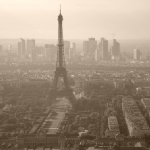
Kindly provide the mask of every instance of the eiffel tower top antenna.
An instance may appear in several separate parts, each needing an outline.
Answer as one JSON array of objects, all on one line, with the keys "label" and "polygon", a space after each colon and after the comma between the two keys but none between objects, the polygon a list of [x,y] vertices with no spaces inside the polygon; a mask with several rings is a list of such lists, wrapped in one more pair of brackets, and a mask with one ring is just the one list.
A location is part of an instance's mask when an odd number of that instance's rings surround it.
[{"label": "eiffel tower top antenna", "polygon": [[61,4],[60,6],[60,15],[61,13]]}]

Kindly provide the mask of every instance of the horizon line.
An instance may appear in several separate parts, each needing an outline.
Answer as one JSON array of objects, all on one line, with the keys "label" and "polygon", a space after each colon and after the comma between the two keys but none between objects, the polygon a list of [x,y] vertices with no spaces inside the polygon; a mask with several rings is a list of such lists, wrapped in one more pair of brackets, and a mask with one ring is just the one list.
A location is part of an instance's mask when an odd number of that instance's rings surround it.
[{"label": "horizon line", "polygon": [[[114,39],[121,40],[150,40],[150,38],[114,38]],[[59,40],[57,38],[53,39],[54,38],[21,38],[26,40],[30,39],[39,40]],[[67,38],[63,40],[65,41],[66,40],[88,40],[89,38],[93,38],[95,37],[90,37],[86,39],[84,38],[85,39],[75,38],[69,38],[71,39]],[[0,38],[0,40],[20,40],[20,38]],[[112,39],[108,38],[105,39],[109,40],[113,40],[113,38]],[[106,38],[104,37],[100,37],[98,40],[102,39],[100,38]],[[97,40],[97,38],[94,39]]]}]

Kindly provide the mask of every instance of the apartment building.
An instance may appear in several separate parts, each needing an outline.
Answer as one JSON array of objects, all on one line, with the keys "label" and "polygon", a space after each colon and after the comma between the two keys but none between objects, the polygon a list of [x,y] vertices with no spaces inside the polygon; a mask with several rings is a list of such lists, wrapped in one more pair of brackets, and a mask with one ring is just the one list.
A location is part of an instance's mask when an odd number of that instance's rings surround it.
[{"label": "apartment building", "polygon": [[126,97],[122,99],[122,108],[125,118],[126,123],[128,128],[129,134],[131,136],[141,137],[142,136],[146,134],[150,134],[150,129],[144,117],[141,113],[138,107],[133,98]]}]

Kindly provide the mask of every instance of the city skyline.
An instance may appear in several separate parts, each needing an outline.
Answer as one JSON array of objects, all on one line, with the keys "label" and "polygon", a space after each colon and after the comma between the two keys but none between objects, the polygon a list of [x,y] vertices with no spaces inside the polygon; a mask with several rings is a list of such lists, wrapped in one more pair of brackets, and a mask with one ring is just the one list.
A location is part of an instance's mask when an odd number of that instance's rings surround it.
[{"label": "city skyline", "polygon": [[107,0],[93,0],[95,1],[89,0],[88,2],[84,0],[73,0],[71,1],[67,0],[61,1],[63,0],[35,0],[31,1],[27,0],[26,1],[20,0],[3,0],[0,2],[1,8],[1,12],[0,16],[1,20],[1,34],[0,39],[7,38],[19,38],[20,36],[24,38],[30,38],[53,39],[57,39],[57,26],[56,17],[59,11],[60,3],[62,6],[62,11],[64,18],[64,25],[63,27],[65,31],[64,35],[64,39],[86,39],[89,37],[93,37],[100,40],[100,37],[104,37],[108,39],[112,39],[113,38],[111,34],[114,33],[116,34],[115,38],[120,39],[138,39],[140,38],[145,39],[149,39],[150,37],[148,33],[150,24],[149,20],[147,19],[150,13],[150,11],[148,7],[150,3],[148,0],[142,1],[132,0],[132,2],[128,0],[124,1],[115,0],[111,2]]}]

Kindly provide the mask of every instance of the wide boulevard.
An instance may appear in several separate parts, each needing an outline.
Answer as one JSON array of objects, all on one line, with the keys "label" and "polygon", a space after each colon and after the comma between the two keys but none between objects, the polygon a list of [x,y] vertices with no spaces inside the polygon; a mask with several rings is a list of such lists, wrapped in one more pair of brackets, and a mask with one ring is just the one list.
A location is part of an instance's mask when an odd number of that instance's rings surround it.
[{"label": "wide boulevard", "polygon": [[71,105],[67,99],[65,98],[58,98],[57,100],[56,98],[56,103],[52,104],[51,108],[52,110],[50,114],[48,116],[43,123],[41,127],[41,129],[45,129],[47,134],[56,134],[58,130],[60,124],[64,118],[65,114],[69,109],[71,106]]}]

